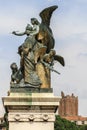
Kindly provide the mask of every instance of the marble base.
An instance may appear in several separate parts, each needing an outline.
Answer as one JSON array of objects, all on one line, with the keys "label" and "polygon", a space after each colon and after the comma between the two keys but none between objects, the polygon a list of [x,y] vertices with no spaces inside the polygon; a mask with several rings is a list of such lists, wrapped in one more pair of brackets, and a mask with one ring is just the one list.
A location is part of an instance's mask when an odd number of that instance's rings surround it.
[{"label": "marble base", "polygon": [[36,123],[36,122],[27,123],[25,122],[19,123],[21,122],[16,122],[14,123],[13,121],[11,124],[10,122],[9,129],[12,130],[54,130],[54,123],[53,122],[49,123],[51,122],[42,122],[44,123],[40,122]]},{"label": "marble base", "polygon": [[19,90],[18,91],[14,91],[15,89],[13,90],[12,88],[9,94],[9,96],[5,97],[3,97],[3,101],[4,107],[7,113],[8,113],[9,129],[10,130],[25,130],[23,129],[30,130],[28,129],[32,130],[36,129],[37,130],[54,130],[54,128],[55,114],[58,108],[59,104],[60,98],[54,96],[53,93],[54,92],[46,91],[47,90],[43,91],[35,92],[28,91],[24,92],[22,87],[22,91],[18,92]]}]

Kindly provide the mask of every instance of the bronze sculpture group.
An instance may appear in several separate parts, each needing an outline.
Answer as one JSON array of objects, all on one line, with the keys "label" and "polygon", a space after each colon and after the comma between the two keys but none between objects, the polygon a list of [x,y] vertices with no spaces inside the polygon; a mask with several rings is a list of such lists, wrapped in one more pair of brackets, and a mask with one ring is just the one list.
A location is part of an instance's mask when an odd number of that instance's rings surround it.
[{"label": "bronze sculpture group", "polygon": [[33,25],[28,24],[25,29],[25,31],[21,33],[14,31],[11,33],[18,36],[27,35],[27,36],[24,42],[21,46],[18,47],[18,53],[20,56],[20,65],[19,70],[16,64],[17,63],[12,63],[10,67],[11,67],[12,71],[11,80],[11,85],[17,84],[21,85],[20,84],[25,86],[32,87],[46,88],[50,88],[51,86],[51,75],[51,71],[53,71],[59,74],[59,72],[53,69],[54,62],[55,60],[59,62],[60,64],[64,66],[65,65],[63,57],[60,56],[56,54],[56,51],[54,50],[55,42],[52,31],[50,27],[50,21],[53,11],[57,9],[59,7],[57,6],[53,6],[46,8],[40,13],[40,16],[42,20],[41,24],[36,18],[31,18],[31,24]]}]

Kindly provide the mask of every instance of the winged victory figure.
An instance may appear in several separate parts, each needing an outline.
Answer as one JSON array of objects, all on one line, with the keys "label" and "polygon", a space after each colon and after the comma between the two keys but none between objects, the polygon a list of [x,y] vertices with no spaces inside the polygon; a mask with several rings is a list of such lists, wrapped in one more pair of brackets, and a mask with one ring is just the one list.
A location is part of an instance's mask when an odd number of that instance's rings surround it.
[{"label": "winged victory figure", "polygon": [[[53,65],[55,60],[57,61],[63,66],[65,65],[64,58],[61,56],[56,54],[56,51],[54,50],[55,44],[55,40],[52,31],[50,27],[50,21],[53,13],[58,7],[59,6],[56,5],[46,8],[39,13],[41,14],[39,14],[41,18],[41,23],[35,18],[31,18],[31,24],[33,25],[28,24],[26,27],[24,32],[19,32],[13,31],[12,34],[19,36],[27,35],[26,39],[25,40],[21,46],[19,46],[18,50],[18,54],[19,54],[21,59],[20,60],[20,68],[17,73],[18,77],[15,78],[18,78],[19,83],[23,82],[25,86],[26,83],[29,86],[33,86],[38,87],[38,86],[42,88],[50,88],[51,81],[50,74],[50,70],[55,72],[59,74],[60,74],[58,71],[54,70]],[[19,79],[19,76],[20,77],[19,73],[20,71],[22,75],[22,79]]]},{"label": "winged victory figure", "polygon": [[[55,45],[55,41],[52,31],[50,27],[50,22],[52,15],[52,13],[59,7],[56,5],[52,6],[49,6],[51,7],[45,8],[45,9],[41,11],[39,15],[40,15],[42,22],[41,20],[41,24],[39,24],[39,31],[37,35],[36,34],[36,39],[40,42],[47,47],[46,53],[48,53],[52,50],[50,49],[53,49]],[[56,54],[54,57],[54,60],[58,61],[62,66],[65,66],[64,58],[61,56]]]}]

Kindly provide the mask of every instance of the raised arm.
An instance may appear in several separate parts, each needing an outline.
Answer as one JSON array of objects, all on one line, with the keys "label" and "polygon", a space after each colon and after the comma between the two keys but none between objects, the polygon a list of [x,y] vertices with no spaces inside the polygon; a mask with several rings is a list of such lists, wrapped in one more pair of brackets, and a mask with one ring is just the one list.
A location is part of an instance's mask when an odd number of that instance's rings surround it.
[{"label": "raised arm", "polygon": [[26,32],[22,32],[20,33],[16,31],[14,31],[11,33],[18,36],[22,36],[26,34]]}]

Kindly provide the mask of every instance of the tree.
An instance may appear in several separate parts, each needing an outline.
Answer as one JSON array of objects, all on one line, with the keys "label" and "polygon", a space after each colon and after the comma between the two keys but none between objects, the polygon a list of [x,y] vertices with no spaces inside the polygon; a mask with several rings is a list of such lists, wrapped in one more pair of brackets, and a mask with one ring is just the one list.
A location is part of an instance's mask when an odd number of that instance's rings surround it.
[{"label": "tree", "polygon": [[64,119],[59,116],[56,116],[56,120],[54,126],[55,130],[80,130],[77,125],[73,122],[67,121],[69,120]]}]

